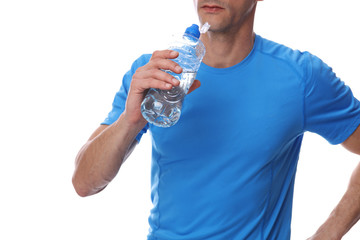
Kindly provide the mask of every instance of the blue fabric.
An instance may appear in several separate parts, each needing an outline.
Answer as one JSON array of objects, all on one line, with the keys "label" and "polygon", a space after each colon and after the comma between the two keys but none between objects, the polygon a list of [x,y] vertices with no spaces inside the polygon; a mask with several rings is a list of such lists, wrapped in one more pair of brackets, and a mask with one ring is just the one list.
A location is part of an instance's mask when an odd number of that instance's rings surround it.
[{"label": "blue fabric", "polygon": [[[257,35],[253,49],[249,56],[240,63],[229,68],[217,69],[202,63],[196,78],[202,82],[201,87],[186,97],[180,121],[174,126],[169,128],[159,128],[150,124],[138,135],[137,140],[149,127],[152,139],[151,196],[153,206],[149,220],[150,228],[148,240],[215,240],[270,239],[283,240],[290,239],[290,228],[295,174],[303,133],[307,131],[318,133],[332,144],[342,143],[353,132],[360,123],[360,104],[353,96],[350,89],[335,75],[329,67],[318,58],[307,52],[295,51],[284,46],[265,39]],[[110,124],[115,121],[123,110],[132,75],[137,67],[145,65],[151,55],[144,55],[135,62],[130,72],[125,75],[122,86],[115,98],[112,110],[103,124]]]},{"label": "blue fabric", "polygon": [[[113,101],[112,106],[112,110],[111,110],[106,118],[101,124],[106,125],[110,125],[118,119],[121,114],[125,109],[125,105],[127,97],[128,92],[130,88],[131,79],[137,68],[141,67],[148,63],[151,57],[151,55],[143,55],[133,63],[130,70],[124,75],[120,89],[116,94]],[[138,142],[140,141],[141,137],[147,130],[149,126],[149,124],[147,124],[144,129],[142,129],[138,135],[137,134],[136,138]]]}]

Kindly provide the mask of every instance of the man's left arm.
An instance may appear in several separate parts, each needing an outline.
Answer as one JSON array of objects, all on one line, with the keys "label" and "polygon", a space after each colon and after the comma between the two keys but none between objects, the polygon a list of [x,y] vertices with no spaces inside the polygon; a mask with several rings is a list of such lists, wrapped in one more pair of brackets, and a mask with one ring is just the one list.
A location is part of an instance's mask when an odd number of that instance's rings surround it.
[{"label": "man's left arm", "polygon": [[[347,189],[344,195],[338,204],[324,223],[311,238],[307,240],[340,240],[351,228],[360,218],[360,162],[355,169],[352,175]],[[341,145],[351,152],[360,155],[360,125],[351,136],[346,140]]]}]

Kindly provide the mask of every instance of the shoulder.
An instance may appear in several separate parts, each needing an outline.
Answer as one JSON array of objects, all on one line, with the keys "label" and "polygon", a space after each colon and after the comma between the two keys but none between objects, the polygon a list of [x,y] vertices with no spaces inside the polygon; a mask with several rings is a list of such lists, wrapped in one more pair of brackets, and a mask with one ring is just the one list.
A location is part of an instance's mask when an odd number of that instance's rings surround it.
[{"label": "shoulder", "polygon": [[289,47],[279,43],[272,41],[257,35],[255,40],[258,41],[257,46],[257,52],[261,57],[266,59],[278,65],[286,66],[301,75],[307,75],[307,74],[311,67],[313,59],[318,59],[317,57],[307,51],[302,51],[295,49]]},{"label": "shoulder", "polygon": [[134,61],[133,62],[130,69],[126,72],[123,78],[123,86],[128,87],[130,86],[130,84],[132,77],[138,68],[139,68],[147,64],[149,61],[151,57],[151,54],[143,54]]},{"label": "shoulder", "polygon": [[119,92],[117,93],[118,95],[122,93],[123,92],[127,94],[127,93],[130,88],[131,83],[133,75],[134,75],[137,69],[143,66],[148,63],[151,57],[151,54],[143,54],[134,61],[132,63],[131,67],[123,76],[121,86]]},{"label": "shoulder", "polygon": [[309,59],[309,57],[313,56],[312,54],[306,51],[302,51],[295,49],[289,47],[279,43],[269,40],[258,35],[256,37],[256,41],[258,41],[257,47],[257,51],[262,54],[266,55],[276,60],[284,61],[288,62],[292,64],[298,64]]},{"label": "shoulder", "polygon": [[151,54],[144,54],[142,55],[135,60],[132,65],[131,70],[134,71],[138,68],[143,66],[147,64],[149,61],[151,57]]}]

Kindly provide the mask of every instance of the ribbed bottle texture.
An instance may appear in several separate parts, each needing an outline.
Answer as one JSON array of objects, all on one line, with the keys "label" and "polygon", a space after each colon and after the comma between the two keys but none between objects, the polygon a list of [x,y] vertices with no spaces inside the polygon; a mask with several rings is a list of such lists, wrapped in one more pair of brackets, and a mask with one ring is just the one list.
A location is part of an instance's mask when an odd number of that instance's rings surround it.
[{"label": "ribbed bottle texture", "polygon": [[201,62],[205,54],[205,48],[203,44],[199,39],[200,34],[198,25],[193,24],[191,27],[187,28],[182,37],[171,44],[169,49],[179,52],[179,56],[173,60],[181,66],[183,70],[181,74],[176,74],[170,71],[165,71],[167,72],[180,81],[180,85],[172,88],[171,90],[150,89],[144,99],[141,105],[141,111],[143,116],[148,122],[160,127],[170,127],[177,123],[180,117],[184,98],[193,82],[195,78]]}]

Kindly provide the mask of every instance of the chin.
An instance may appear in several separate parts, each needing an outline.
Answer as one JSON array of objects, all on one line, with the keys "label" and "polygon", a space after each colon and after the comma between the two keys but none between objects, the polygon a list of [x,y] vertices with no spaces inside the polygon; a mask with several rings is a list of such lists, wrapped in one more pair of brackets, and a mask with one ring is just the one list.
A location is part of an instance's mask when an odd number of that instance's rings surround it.
[{"label": "chin", "polygon": [[[222,32],[226,31],[227,27],[222,24],[217,23],[215,22],[216,23],[209,21],[207,22],[210,24],[210,28],[209,31],[212,32]],[[205,20],[204,23],[206,22]]]},{"label": "chin", "polygon": [[201,25],[202,25],[206,22],[208,22],[210,24],[210,28],[209,31],[216,32],[220,32],[226,30],[228,26],[227,21],[223,21],[225,20],[223,18],[219,18],[216,16],[206,16],[199,18],[200,20]]}]

